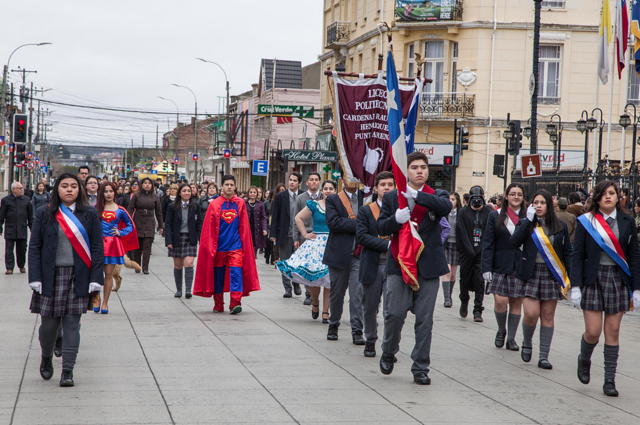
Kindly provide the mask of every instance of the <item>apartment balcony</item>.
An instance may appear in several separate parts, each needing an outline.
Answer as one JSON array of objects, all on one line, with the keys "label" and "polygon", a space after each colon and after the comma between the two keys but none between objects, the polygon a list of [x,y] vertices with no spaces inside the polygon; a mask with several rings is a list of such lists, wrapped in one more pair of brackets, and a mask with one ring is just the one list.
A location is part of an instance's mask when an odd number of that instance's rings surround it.
[{"label": "apartment balcony", "polygon": [[332,49],[339,49],[345,45],[349,41],[350,35],[350,22],[342,21],[337,21],[327,26],[326,43],[325,48]]},{"label": "apartment balcony", "polygon": [[428,120],[435,118],[462,118],[475,116],[475,94],[465,93],[422,93],[420,101],[420,119]]}]

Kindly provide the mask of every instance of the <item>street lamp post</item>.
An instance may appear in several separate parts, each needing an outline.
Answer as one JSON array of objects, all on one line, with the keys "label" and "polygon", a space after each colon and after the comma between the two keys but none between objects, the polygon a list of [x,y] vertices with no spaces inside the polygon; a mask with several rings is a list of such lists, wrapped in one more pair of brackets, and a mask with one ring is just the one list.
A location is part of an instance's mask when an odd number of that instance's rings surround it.
[{"label": "street lamp post", "polygon": [[[198,116],[197,107],[197,99],[195,93],[188,87],[176,84],[172,84],[173,86],[186,89],[190,91],[194,97],[195,104],[195,108],[194,127],[193,125],[194,131],[194,154],[197,154],[197,120]],[[197,185],[197,161],[194,160],[194,181]],[[188,160],[185,153],[185,165]]]},{"label": "street lamp post", "polygon": [[580,120],[577,121],[576,126],[577,130],[585,134],[584,157],[584,161],[583,174],[585,178],[588,170],[588,157],[589,135],[590,131],[587,126],[588,122],[588,112],[583,109]]},{"label": "street lamp post", "polygon": [[[599,108],[594,108],[591,113],[591,116],[587,122],[587,126],[591,128],[592,125],[594,130],[595,128],[594,123],[598,127],[599,131],[598,158],[598,165],[596,171],[602,173],[602,152],[603,134],[602,130],[605,123],[603,119],[603,111]],[[600,117],[599,124],[594,115],[596,111],[600,111]]]},{"label": "street lamp post", "polygon": [[637,107],[632,103],[628,103],[624,109],[625,113],[620,116],[619,124],[626,129],[631,123],[631,119],[626,112],[627,108],[633,107],[633,126],[632,149],[632,155],[631,164],[629,170],[629,174],[630,180],[632,184],[632,199],[634,203],[637,198],[637,192],[636,173],[637,175],[636,158],[637,130],[638,122]]},{"label": "street lamp post", "polygon": [[[554,153],[553,151],[554,158],[553,165],[555,169],[556,173],[556,195],[560,194],[559,193],[559,183],[558,179],[560,168],[561,145],[562,131],[563,130],[561,116],[554,112],[550,119],[550,124],[547,124],[546,131],[549,136],[554,148]],[[559,122],[557,127],[553,122],[553,117],[557,117]]]},{"label": "street lamp post", "polygon": [[[226,142],[226,149],[231,149],[232,147],[231,135],[230,126],[229,107],[230,103],[230,90],[229,81],[226,72],[222,66],[215,62],[207,60],[200,58],[196,58],[196,59],[206,63],[214,64],[220,68],[224,74],[226,82],[226,113],[227,115],[225,120]],[[225,174],[231,174],[230,158],[224,158],[224,164]]]}]

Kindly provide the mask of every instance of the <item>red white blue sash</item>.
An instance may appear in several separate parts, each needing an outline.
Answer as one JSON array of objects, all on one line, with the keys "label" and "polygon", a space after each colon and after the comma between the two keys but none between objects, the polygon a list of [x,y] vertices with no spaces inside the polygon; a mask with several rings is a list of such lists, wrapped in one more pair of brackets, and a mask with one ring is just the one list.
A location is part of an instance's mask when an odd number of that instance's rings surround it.
[{"label": "red white blue sash", "polygon": [[[515,229],[519,219],[518,215],[514,212],[511,208],[507,207],[507,217],[505,220],[505,226],[512,236],[515,231]],[[497,210],[498,214],[502,213],[501,212],[501,209]]]},{"label": "red white blue sash", "polygon": [[561,287],[561,291],[566,300],[567,294],[571,286],[570,281],[563,264],[554,249],[548,238],[545,234],[541,226],[538,223],[532,234],[533,241],[550,271]]},{"label": "red white blue sash", "polygon": [[73,248],[87,266],[87,267],[91,268],[92,263],[91,260],[90,241],[87,233],[81,222],[77,218],[69,208],[61,204],[58,212],[56,216],[61,230],[63,231],[70,241]]},{"label": "red white blue sash", "polygon": [[578,218],[589,234],[594,240],[613,260],[626,274],[630,276],[630,270],[626,261],[625,255],[617,238],[601,214],[585,213]]}]

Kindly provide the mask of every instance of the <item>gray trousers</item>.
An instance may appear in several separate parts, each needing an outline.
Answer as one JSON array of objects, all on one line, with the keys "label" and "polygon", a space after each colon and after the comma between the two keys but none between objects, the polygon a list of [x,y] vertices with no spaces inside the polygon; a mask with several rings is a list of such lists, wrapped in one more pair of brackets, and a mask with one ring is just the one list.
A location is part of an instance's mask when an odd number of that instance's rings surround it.
[{"label": "gray trousers", "polygon": [[417,278],[420,288],[415,292],[403,281],[402,276],[389,274],[387,278],[386,302],[388,311],[385,317],[384,334],[382,348],[383,353],[394,355],[398,352],[402,329],[408,311],[412,309],[415,316],[415,344],[411,357],[414,362],[411,369],[414,375],[420,372],[429,373],[430,357],[430,349],[432,337],[433,315],[439,287],[439,278],[426,280],[421,277]]},{"label": "gray trousers", "polygon": [[330,283],[330,308],[329,325],[339,325],[343,310],[344,298],[348,287],[349,291],[349,302],[350,322],[352,330],[352,334],[362,334],[363,328],[363,316],[362,299],[363,295],[362,286],[359,282],[358,276],[359,268],[359,259],[351,255],[348,267],[340,269],[329,267]]},{"label": "gray trousers", "polygon": [[385,271],[386,265],[381,263],[378,267],[376,279],[371,284],[362,284],[363,297],[362,297],[364,332],[367,342],[375,342],[378,338],[378,334],[377,330],[378,326],[377,319],[381,297],[383,300],[383,317],[386,317],[388,311],[386,299],[386,287],[387,277]]},{"label": "gray trousers", "polygon": [[[294,242],[292,237],[288,237],[286,244],[282,245],[279,245],[280,261],[288,260],[294,252]],[[284,274],[282,274],[282,281],[285,291],[290,292],[292,291],[292,283],[290,279]]]}]

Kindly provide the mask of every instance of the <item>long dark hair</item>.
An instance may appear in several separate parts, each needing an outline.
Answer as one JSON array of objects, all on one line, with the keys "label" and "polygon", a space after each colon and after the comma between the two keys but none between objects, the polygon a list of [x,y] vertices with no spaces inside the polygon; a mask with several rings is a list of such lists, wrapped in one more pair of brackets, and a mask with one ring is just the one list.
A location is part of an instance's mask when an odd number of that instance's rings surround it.
[{"label": "long dark hair", "polygon": [[[554,234],[559,232],[564,228],[563,223],[557,216],[554,210],[552,196],[548,191],[544,189],[540,189],[533,195],[532,200],[532,204],[537,196],[542,196],[545,200],[547,208],[545,219],[545,224],[549,230],[549,234]],[[537,214],[531,224],[531,233],[534,230],[538,222]]]},{"label": "long dark hair", "polygon": [[[177,192],[176,198],[174,202],[174,210],[177,210],[176,211],[181,208],[182,204],[181,192],[184,187],[188,187],[191,191],[192,190],[189,184],[185,183],[182,183],[178,188],[178,194]],[[190,210],[194,210],[196,208],[194,198],[192,194],[189,199],[189,208]]]},{"label": "long dark hair", "polygon": [[609,187],[613,187],[616,192],[617,196],[617,202],[615,207],[618,212],[621,212],[620,201],[620,190],[616,182],[604,180],[597,184],[593,190],[592,202],[590,203],[586,212],[590,212],[594,215],[600,213],[599,207],[599,203],[604,195],[606,191]]},{"label": "long dark hair", "polygon": [[61,201],[59,194],[59,188],[60,184],[63,180],[71,178],[78,183],[78,196],[76,199],[76,211],[81,212],[88,211],[86,191],[82,183],[76,174],[64,173],[57,178],[51,193],[51,199],[49,203],[49,210],[47,216],[47,220],[56,221],[56,216],[60,208]]},{"label": "long dark hair", "polygon": [[526,216],[526,212],[527,204],[525,196],[525,191],[522,185],[518,183],[511,183],[506,189],[503,196],[502,202],[498,219],[496,225],[496,229],[500,229],[501,227],[505,227],[505,223],[507,216],[507,208],[509,208],[508,199],[508,195],[512,188],[518,188],[522,190],[523,196],[522,203],[520,209],[519,217],[522,218]]},{"label": "long dark hair", "polygon": [[456,199],[456,205],[452,207],[456,209],[456,212],[460,212],[459,211],[462,207],[462,203],[460,197],[460,195],[456,192],[452,193],[452,194]]},{"label": "long dark hair", "polygon": [[99,189],[98,194],[97,202],[95,207],[98,213],[98,216],[101,220],[104,209],[105,203],[104,193],[107,187],[111,187],[114,193],[114,197],[113,202],[115,203],[117,195],[117,191],[118,185],[114,182],[106,182],[102,183]]}]

